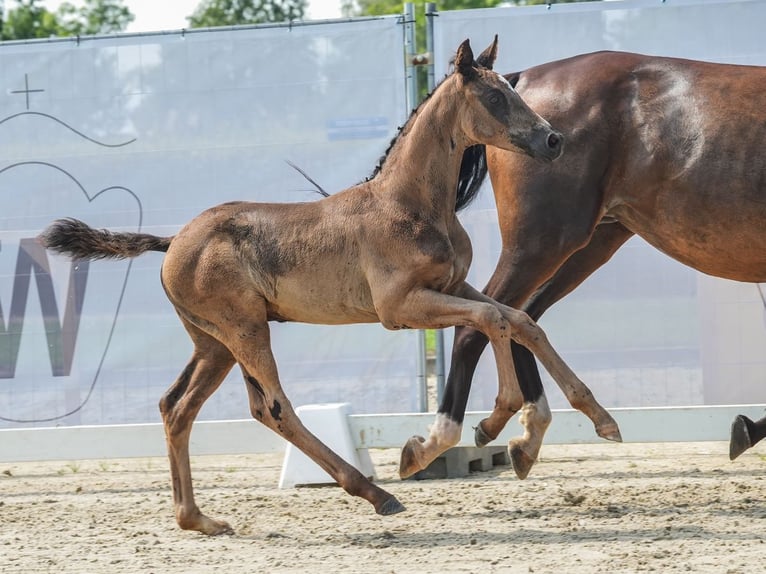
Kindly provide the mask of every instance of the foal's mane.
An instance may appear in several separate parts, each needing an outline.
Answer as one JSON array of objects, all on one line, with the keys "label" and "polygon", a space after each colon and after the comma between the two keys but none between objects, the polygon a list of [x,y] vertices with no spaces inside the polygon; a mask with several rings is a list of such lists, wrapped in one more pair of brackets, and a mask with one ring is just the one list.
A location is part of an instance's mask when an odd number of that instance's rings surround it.
[{"label": "foal's mane", "polygon": [[432,91],[428,93],[418,105],[417,107],[412,110],[406,122],[398,128],[396,135],[392,138],[387,148],[384,153],[380,158],[377,165],[374,169],[370,176],[368,176],[364,181],[369,181],[375,178],[380,173],[387,158],[400,137],[412,123],[415,117],[420,111],[425,104],[441,86],[450,75],[446,75],[442,80]]},{"label": "foal's mane", "polygon": [[[458,181],[455,211],[457,212],[463,209],[476,197],[487,174],[487,169],[485,148],[484,144],[477,144],[466,149],[463,155]],[[424,105],[441,86],[449,76],[449,73],[437,85],[419,104],[411,113],[404,125],[399,127],[397,133],[392,139],[371,175],[364,180],[369,181],[379,174],[389,154],[401,135],[405,132]]]}]

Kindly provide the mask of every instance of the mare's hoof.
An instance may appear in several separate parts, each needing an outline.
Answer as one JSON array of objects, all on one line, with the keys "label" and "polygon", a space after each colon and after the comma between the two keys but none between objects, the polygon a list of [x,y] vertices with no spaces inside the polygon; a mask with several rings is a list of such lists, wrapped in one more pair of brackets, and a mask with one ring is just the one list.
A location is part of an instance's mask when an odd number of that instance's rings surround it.
[{"label": "mare's hoof", "polygon": [[393,496],[386,500],[386,501],[375,510],[378,514],[386,516],[396,514],[404,511],[407,509]]},{"label": "mare's hoof", "polygon": [[524,480],[528,475],[535,461],[535,459],[526,454],[519,446],[509,445],[508,451],[513,469],[519,479]]},{"label": "mare's hoof", "polygon": [[425,442],[425,438],[418,436],[412,436],[404,446],[401,453],[400,460],[399,475],[401,479],[406,479],[422,469],[420,465],[419,458],[415,452],[423,450],[421,444]]},{"label": "mare's hoof", "polygon": [[751,447],[752,445],[747,423],[752,421],[743,415],[737,415],[732,423],[731,430],[729,450],[729,456],[730,460],[734,460],[745,451]]},{"label": "mare's hoof", "polygon": [[474,440],[477,447],[484,447],[494,439],[485,433],[483,430],[480,422],[478,426],[474,428],[475,432]]}]

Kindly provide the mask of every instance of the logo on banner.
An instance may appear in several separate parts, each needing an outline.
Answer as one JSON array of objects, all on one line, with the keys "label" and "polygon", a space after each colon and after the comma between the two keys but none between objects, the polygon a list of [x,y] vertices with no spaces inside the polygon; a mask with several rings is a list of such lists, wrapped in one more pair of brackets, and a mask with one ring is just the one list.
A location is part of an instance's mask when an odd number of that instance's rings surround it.
[{"label": "logo on banner", "polygon": [[6,325],[3,319],[3,308],[0,302],[0,378],[13,378],[15,374],[31,282],[35,280],[44,323],[52,376],[68,376],[71,372],[74,351],[87,282],[89,261],[71,262],[68,291],[65,297],[63,318],[60,318],[59,309],[55,294],[47,252],[34,238],[23,238],[20,242],[13,281],[12,296]]},{"label": "logo on banner", "polygon": [[[91,194],[66,164],[71,157],[49,161],[47,157],[34,158],[53,150],[79,153],[78,147],[119,148],[135,142],[135,138],[115,143],[105,142],[87,135],[56,116],[30,110],[30,103],[47,91],[41,87],[32,85],[30,75],[25,73],[20,88],[5,91],[12,104],[20,102],[25,109],[0,119],[0,146],[5,138],[13,138],[13,147],[24,160],[0,167],[0,197],[3,203],[0,228],[0,393],[9,393],[0,404],[0,421],[17,423],[55,421],[80,410],[87,402],[97,382],[112,336],[130,270],[130,262],[123,262],[108,272],[94,272],[97,266],[87,261],[72,261],[50,253],[37,241],[36,235],[56,218],[77,217],[95,225],[140,229],[142,213],[140,200],[129,188],[113,185]],[[79,175],[83,179],[91,175],[86,172]]]}]

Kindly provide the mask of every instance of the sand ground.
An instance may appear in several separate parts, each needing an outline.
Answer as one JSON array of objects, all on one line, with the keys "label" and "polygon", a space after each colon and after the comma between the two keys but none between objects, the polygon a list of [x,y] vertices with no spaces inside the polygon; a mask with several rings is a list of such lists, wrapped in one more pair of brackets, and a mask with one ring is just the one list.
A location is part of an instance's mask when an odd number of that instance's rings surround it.
[{"label": "sand ground", "polygon": [[680,572],[742,574],[762,571],[766,565],[766,457],[758,447],[730,463],[724,443],[612,444],[545,447],[528,480],[519,481],[508,466],[458,479],[401,482],[397,477],[398,450],[372,451],[379,483],[407,506],[407,511],[392,517],[378,517],[369,504],[334,487],[277,489],[282,455],[194,457],[192,461],[198,505],[211,516],[229,520],[237,534],[212,538],[178,529],[173,517],[167,460],[155,459],[0,464],[0,572],[101,573],[336,573],[445,573],[462,572],[557,573]]}]

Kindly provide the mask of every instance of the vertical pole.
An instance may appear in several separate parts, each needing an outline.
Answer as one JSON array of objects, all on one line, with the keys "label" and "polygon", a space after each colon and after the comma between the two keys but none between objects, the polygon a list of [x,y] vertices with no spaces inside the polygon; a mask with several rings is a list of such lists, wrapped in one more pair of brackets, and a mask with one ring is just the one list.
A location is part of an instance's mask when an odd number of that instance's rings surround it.
[{"label": "vertical pole", "polygon": [[426,346],[426,330],[417,330],[417,337],[417,407],[420,412],[427,412],[428,408],[428,392],[427,369]]},{"label": "vertical pole", "polygon": [[426,51],[428,54],[427,77],[427,88],[430,93],[436,85],[435,75],[434,54],[434,23],[437,13],[436,4],[432,2],[427,2],[425,6],[426,40]]},{"label": "vertical pole", "polygon": [[[428,91],[430,92],[434,89],[436,84],[434,58],[434,23],[437,13],[436,4],[428,1],[425,5],[426,31],[426,50],[428,54],[427,79],[428,83]],[[445,380],[444,329],[436,330],[435,345],[435,363],[436,395],[437,403],[441,404],[444,392]]]},{"label": "vertical pole", "polygon": [[[416,70],[413,64],[413,57],[416,53],[415,32],[415,11],[413,2],[405,2],[404,7],[404,46],[405,68],[405,79],[407,98],[407,113],[405,117],[409,116],[410,111],[417,106],[417,79]],[[417,407],[420,412],[427,412],[428,406],[426,344],[425,331],[419,329],[417,336]]]},{"label": "vertical pole", "polygon": [[409,117],[409,112],[417,106],[417,79],[416,70],[412,61],[414,56],[417,52],[415,38],[415,11],[413,2],[406,2],[404,5],[404,34],[405,62],[407,93],[407,104],[408,108],[406,117]]}]

